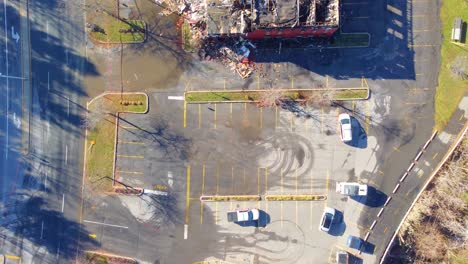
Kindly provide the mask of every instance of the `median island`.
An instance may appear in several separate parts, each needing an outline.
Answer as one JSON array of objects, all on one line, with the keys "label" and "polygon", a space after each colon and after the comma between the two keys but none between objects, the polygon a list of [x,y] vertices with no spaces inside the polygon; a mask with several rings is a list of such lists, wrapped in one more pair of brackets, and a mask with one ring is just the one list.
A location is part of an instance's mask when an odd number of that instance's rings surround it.
[{"label": "median island", "polygon": [[85,121],[86,128],[85,161],[85,178],[92,188],[101,192],[108,192],[113,191],[115,153],[118,118],[118,113],[128,113],[143,114],[148,111],[148,98],[146,94],[142,93],[107,93],[99,96],[90,101],[87,105],[88,112]]}]

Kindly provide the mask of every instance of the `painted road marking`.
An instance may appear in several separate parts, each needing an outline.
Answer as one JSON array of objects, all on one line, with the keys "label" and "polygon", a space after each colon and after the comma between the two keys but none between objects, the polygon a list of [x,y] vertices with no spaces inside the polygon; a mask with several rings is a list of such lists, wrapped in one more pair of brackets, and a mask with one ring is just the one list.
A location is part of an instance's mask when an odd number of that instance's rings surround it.
[{"label": "painted road marking", "polygon": [[[327,169],[326,182],[326,193],[328,196],[329,188],[329,178],[330,176],[329,169]],[[327,207],[327,200],[329,199],[327,199],[324,204],[324,207]]]},{"label": "painted road marking", "polygon": [[202,123],[201,118],[201,104],[198,104],[198,128],[201,128],[201,121]]},{"label": "painted road marking", "polygon": [[65,149],[65,164],[68,164],[68,147],[66,144]]},{"label": "painted road marking", "polygon": [[83,220],[83,222],[88,223],[99,225],[114,227],[126,229],[128,229],[128,227],[126,226],[117,225],[109,224],[101,222],[97,222],[88,220]]},{"label": "painted road marking", "polygon": [[118,157],[125,158],[141,159],[144,159],[144,156],[134,155],[119,155],[121,154],[117,155]]},{"label": "painted road marking", "polygon": [[275,130],[278,126],[278,106],[275,105]]},{"label": "painted road marking", "polygon": [[219,164],[217,164],[216,173],[216,195],[220,194],[219,193],[219,175],[220,177],[219,172]]},{"label": "painted road marking", "polygon": [[183,127],[186,128],[186,124],[187,110],[187,104],[184,100],[183,118]]},{"label": "painted road marking", "polygon": [[143,145],[146,143],[141,142],[125,141],[118,141],[119,144],[132,144],[139,145]]},{"label": "painted road marking", "polygon": [[365,121],[366,125],[366,133],[368,136],[369,130],[369,117],[370,119],[369,112],[369,101],[366,101],[366,117]]},{"label": "painted road marking", "polygon": [[[202,166],[202,195],[204,194],[205,184],[205,178],[206,168],[204,163]],[[203,200],[200,205],[200,224],[204,223],[203,222],[203,213],[204,205]]]},{"label": "painted road marking", "polygon": [[137,175],[141,175],[145,174],[143,172],[133,171],[123,171],[117,170],[116,172],[120,174],[132,174]]},{"label": "painted road marking", "polygon": [[64,210],[64,206],[65,202],[64,204],[65,199],[65,195],[63,194],[62,198],[62,202],[61,211],[63,214]]},{"label": "painted road marking", "polygon": [[262,119],[263,108],[260,108],[260,115],[259,120],[260,118],[259,122],[260,120],[260,128],[264,127],[263,126]]},{"label": "painted road marking", "polygon": [[214,114],[214,129],[216,129],[216,125],[217,113],[217,105],[215,102],[214,107],[214,112],[213,110]]},{"label": "painted road marking", "polygon": [[189,220],[189,216],[190,198],[190,165],[187,166],[186,177],[186,200],[185,217],[185,224],[188,225]]},{"label": "painted road marking", "polygon": [[40,239],[43,239],[43,235],[44,225],[44,221],[41,221],[41,226]]},{"label": "painted road marking", "polygon": [[324,116],[324,109],[322,106],[321,111],[321,132],[323,135],[323,130]]},{"label": "painted road marking", "polygon": [[141,129],[134,126],[130,126],[120,125],[119,127],[123,129],[132,130],[138,130]]},{"label": "painted road marking", "polygon": [[235,194],[234,187],[234,168],[235,167],[231,166],[231,192],[233,196]]}]

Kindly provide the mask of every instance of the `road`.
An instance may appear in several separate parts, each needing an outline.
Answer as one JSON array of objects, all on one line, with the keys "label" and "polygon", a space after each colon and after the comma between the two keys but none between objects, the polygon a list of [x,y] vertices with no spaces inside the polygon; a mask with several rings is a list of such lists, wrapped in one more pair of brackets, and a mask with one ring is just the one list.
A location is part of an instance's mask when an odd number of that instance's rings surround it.
[{"label": "road", "polygon": [[[5,235],[1,249],[2,253],[21,257],[24,263],[63,263],[76,257],[81,228],[79,224],[82,171],[82,156],[83,135],[81,125],[81,118],[84,114],[82,103],[86,94],[82,88],[81,77],[86,74],[85,69],[93,69],[86,64],[85,51],[84,16],[80,4],[75,2],[35,1],[29,2],[30,54],[21,54],[17,43],[12,40],[12,28],[20,28],[19,1],[3,0],[2,23],[8,36],[5,51],[2,55],[1,74],[13,77],[1,79],[2,91],[6,91],[7,96],[1,98],[5,113],[0,116],[1,129],[8,135],[1,139],[2,172],[9,177],[2,178],[2,201],[15,206],[3,209],[4,215],[21,220],[8,225],[3,225],[2,230]],[[29,132],[30,142],[28,151],[21,155],[21,120],[22,107],[30,112]],[[22,75],[21,67],[22,61],[31,63],[31,87],[23,87],[31,91],[31,100],[22,100],[22,90],[21,79],[13,78]],[[22,39],[28,31],[24,30],[20,35]],[[26,8],[26,2],[22,1],[22,8]],[[25,18],[21,23],[27,23]]]}]

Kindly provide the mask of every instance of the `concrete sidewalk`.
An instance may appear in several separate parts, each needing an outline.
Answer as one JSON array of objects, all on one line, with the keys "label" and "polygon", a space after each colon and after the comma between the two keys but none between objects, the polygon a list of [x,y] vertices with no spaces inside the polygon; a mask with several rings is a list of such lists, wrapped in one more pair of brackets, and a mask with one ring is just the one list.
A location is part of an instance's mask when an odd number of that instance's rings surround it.
[{"label": "concrete sidewalk", "polygon": [[387,246],[391,243],[400,227],[402,220],[406,218],[408,210],[413,206],[414,202],[418,199],[421,192],[445,162],[460,141],[462,137],[466,136],[468,128],[468,92],[466,92],[464,97],[460,102],[458,108],[455,112],[444,130],[433,134],[415,155],[414,160],[408,161],[408,167],[401,168],[401,177],[395,183],[395,187],[392,193],[388,194],[387,202],[380,210],[377,216],[373,221],[372,227],[363,239],[366,239],[369,246],[374,249],[374,255],[370,255],[362,253],[360,257],[364,259],[364,263],[371,263],[375,261],[374,257],[377,257],[377,263],[382,263],[383,258],[386,253]]}]

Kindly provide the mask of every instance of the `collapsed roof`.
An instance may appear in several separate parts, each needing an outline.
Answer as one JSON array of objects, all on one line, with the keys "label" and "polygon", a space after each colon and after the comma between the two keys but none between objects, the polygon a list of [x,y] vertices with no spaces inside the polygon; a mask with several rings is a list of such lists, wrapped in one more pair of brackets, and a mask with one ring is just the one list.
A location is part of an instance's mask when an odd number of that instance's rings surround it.
[{"label": "collapsed roof", "polygon": [[285,28],[322,26],[338,26],[339,18],[339,0],[206,0],[206,21],[208,34],[212,35],[239,34],[251,32],[260,29]]}]

